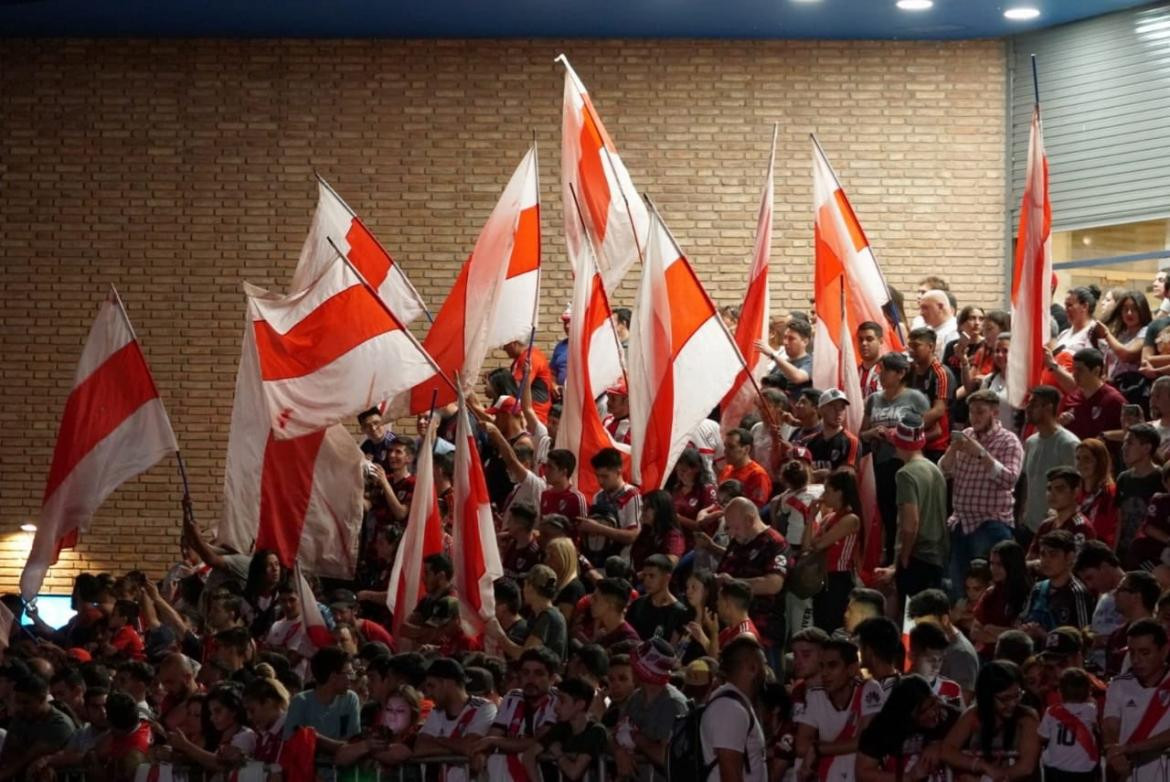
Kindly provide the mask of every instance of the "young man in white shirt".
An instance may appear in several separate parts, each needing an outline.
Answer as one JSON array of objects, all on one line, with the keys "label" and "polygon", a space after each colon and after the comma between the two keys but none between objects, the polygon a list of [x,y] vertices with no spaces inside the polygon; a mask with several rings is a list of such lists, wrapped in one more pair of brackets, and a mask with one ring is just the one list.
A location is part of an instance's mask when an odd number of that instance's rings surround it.
[{"label": "young man in white shirt", "polygon": [[[480,741],[489,732],[497,712],[496,706],[487,700],[467,694],[465,672],[458,662],[449,658],[439,658],[432,661],[427,669],[424,685],[425,694],[434,701],[434,707],[421,729],[415,745],[414,756],[418,758],[439,755],[463,755],[474,760]],[[468,775],[463,768],[445,766],[441,774],[445,782],[467,782]]]},{"label": "young man in white shirt", "polygon": [[741,636],[729,643],[722,651],[720,657],[720,670],[726,683],[711,693],[700,722],[702,756],[707,782],[717,782],[721,780],[741,780],[745,782],[767,782],[768,772],[763,730],[752,705],[764,683],[767,665],[763,649],[754,638]]},{"label": "young man in white shirt", "polygon": [[1121,778],[1127,778],[1135,782],[1156,782],[1162,778],[1162,755],[1170,746],[1170,672],[1167,661],[1168,646],[1166,629],[1156,621],[1147,619],[1135,622],[1127,631],[1131,667],[1129,672],[1115,677],[1108,686],[1102,724],[1106,761],[1111,770]]}]

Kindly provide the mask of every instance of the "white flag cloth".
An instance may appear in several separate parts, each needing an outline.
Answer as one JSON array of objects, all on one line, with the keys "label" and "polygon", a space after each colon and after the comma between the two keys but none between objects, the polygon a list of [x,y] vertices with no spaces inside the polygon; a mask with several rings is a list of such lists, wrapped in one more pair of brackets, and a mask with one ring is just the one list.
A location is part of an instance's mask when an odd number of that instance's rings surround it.
[{"label": "white flag cloth", "polygon": [[1042,382],[1045,367],[1044,347],[1050,336],[1051,280],[1052,276],[1051,207],[1048,186],[1048,169],[1038,105],[1033,112],[1027,162],[1025,185],[1020,214],[1013,275],[1011,337],[1006,374],[1007,401],[1015,408],[1024,407],[1029,390]]},{"label": "white flag cloth", "polygon": [[643,274],[632,317],[629,348],[629,394],[633,482],[646,491],[663,487],[678,456],[690,440],[690,434],[726,394],[744,365],[718,314],[689,263],[656,213],[652,213]]},{"label": "white flag cloth", "polygon": [[735,340],[748,368],[741,369],[731,389],[722,401],[720,428],[723,434],[739,426],[742,419],[756,408],[758,382],[766,375],[769,359],[754,345],[758,341],[768,342],[770,322],[770,299],[768,279],[772,238],[774,189],[774,167],[776,136],[774,132],[765,182],[761,196],[756,229],[754,255],[748,277],[748,284],[735,332]]},{"label": "white flag cloth", "polygon": [[305,240],[291,286],[291,292],[304,290],[331,267],[339,251],[346,257],[378,293],[403,323],[408,325],[425,313],[425,306],[420,296],[403,272],[360,219],[323,179],[318,179],[318,201],[308,235]]},{"label": "white flag cloth", "polygon": [[[639,246],[645,247],[649,230],[649,214],[591,101],[588,92],[563,54],[559,59],[566,69],[564,85],[561,168],[566,242],[571,266],[577,274],[588,251],[586,243],[591,244],[596,255],[595,262],[602,275],[607,291],[613,292],[639,257]],[[574,206],[574,194],[584,219],[587,233],[583,233],[581,223]]]},{"label": "white flag cloth", "polygon": [[453,484],[453,508],[452,557],[455,574],[453,581],[460,605],[461,622],[465,633],[473,637],[482,635],[485,622],[495,616],[494,581],[504,576],[487,487],[473,431],[470,426],[468,407],[460,389]]},{"label": "white flag cloth", "polygon": [[301,608],[301,620],[307,636],[312,644],[319,649],[336,644],[332,634],[327,625],[316,598],[306,578],[302,572],[300,563],[297,563],[294,569],[298,596]]},{"label": "white flag cloth", "polygon": [[[424,558],[443,551],[443,532],[433,477],[433,458],[421,458],[418,465],[412,500],[404,533],[397,550],[387,590],[387,606],[392,616],[392,630],[397,634],[404,620],[414,611],[425,592],[422,577],[422,566]],[[418,451],[422,455],[433,455],[438,416],[431,416]]]},{"label": "white flag cloth", "polygon": [[279,439],[295,438],[340,422],[389,399],[391,415],[405,411],[405,392],[436,374],[435,366],[397,317],[365,286],[349,265],[339,258],[309,289],[287,296],[273,296],[248,285],[248,305],[257,363],[272,433]]},{"label": "white flag cloth", "polygon": [[169,419],[139,345],[116,293],[112,289],[91,327],[61,419],[37,529],[21,579],[21,591],[25,601],[36,597],[49,567],[57,561],[60,550],[75,545],[79,531],[87,529],[93,513],[120,484],[141,473],[178,448]]},{"label": "white flag cloth", "polygon": [[[422,344],[440,368],[444,379],[458,373],[469,382],[476,382],[488,351],[513,341],[527,342],[535,325],[540,279],[540,225],[536,151],[534,146],[522,159],[480,233],[473,251],[463,267]],[[455,402],[455,393],[450,384],[436,378],[414,388],[411,393],[410,412],[420,414],[429,410],[433,400],[440,406]]]}]

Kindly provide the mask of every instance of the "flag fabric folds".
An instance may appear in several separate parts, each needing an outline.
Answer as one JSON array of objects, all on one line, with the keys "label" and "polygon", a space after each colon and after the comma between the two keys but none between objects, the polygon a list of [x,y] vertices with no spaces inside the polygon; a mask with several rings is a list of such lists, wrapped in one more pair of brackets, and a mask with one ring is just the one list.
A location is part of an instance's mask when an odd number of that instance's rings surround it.
[{"label": "flag fabric folds", "polygon": [[281,298],[248,285],[248,307],[253,345],[269,422],[276,439],[287,439],[311,433],[347,419],[388,399],[391,411],[401,412],[398,397],[415,385],[436,376],[436,367],[398,318],[361,279],[350,265],[340,258],[307,289]]},{"label": "flag fabric folds", "polygon": [[1048,185],[1048,164],[1045,151],[1038,104],[1033,112],[1028,153],[1025,185],[1020,212],[1014,263],[1012,291],[1012,337],[1009,349],[1006,376],[1007,402],[1017,409],[1024,406],[1029,389],[1039,384],[1045,369],[1044,348],[1049,336],[1052,266],[1051,224],[1052,216]]},{"label": "flag fabric folds", "polygon": [[[558,59],[565,67],[561,166],[565,232],[570,262],[575,274],[580,274],[588,244],[592,246],[595,263],[601,274],[608,292],[613,292],[645,249],[649,228],[648,212],[592,103],[587,90],[565,57],[561,55]],[[578,202],[585,224],[584,229],[574,207],[574,200]]]},{"label": "flag fabric folds", "polygon": [[88,335],[62,416],[36,531],[20,581],[22,595],[26,601],[36,597],[49,567],[57,562],[61,549],[75,546],[80,532],[86,530],[94,513],[118,485],[150,468],[167,454],[177,452],[178,448],[171,424],[139,344],[116,292],[112,289],[100,308]]},{"label": "flag fabric folds", "polygon": [[443,374],[413,388],[410,399],[410,413],[418,414],[429,411],[434,393],[440,406],[455,402],[455,391],[444,379],[458,373],[470,382],[475,382],[488,351],[513,341],[527,342],[535,325],[540,273],[540,226],[536,150],[532,147],[521,161],[484,226],[471,253],[423,342],[425,349],[434,359]]},{"label": "flag fabric folds", "polygon": [[[397,636],[403,622],[415,608],[425,593],[422,566],[424,558],[443,551],[443,532],[434,481],[433,458],[420,458],[415,478],[415,484],[405,530],[396,553],[387,590],[387,606],[392,616],[392,631]],[[433,453],[438,420],[432,415],[417,452],[428,455]]]},{"label": "flag fabric folds", "polygon": [[769,335],[770,303],[768,276],[772,237],[776,132],[774,132],[766,177],[759,208],[753,259],[746,292],[736,327],[735,340],[747,367],[741,370],[721,404],[721,429],[723,433],[738,427],[743,418],[755,408],[757,397],[757,384],[766,373],[769,361],[755,345],[757,340],[767,343]]},{"label": "flag fabric folds", "polygon": [[571,308],[573,316],[569,323],[569,357],[562,402],[562,413],[557,435],[557,447],[571,451],[576,459],[576,487],[589,498],[600,489],[589,463],[593,455],[604,448],[615,447],[628,452],[628,446],[616,444],[602,422],[596,403],[596,397],[622,374],[618,355],[619,347],[603,282],[593,265],[591,257],[585,257],[574,281],[574,292]]},{"label": "flag fabric folds", "polygon": [[293,277],[291,292],[297,292],[310,287],[317,278],[327,271],[336,259],[338,251],[345,256],[378,293],[403,324],[408,325],[425,313],[425,304],[402,270],[364,224],[324,179],[318,178],[318,203]]},{"label": "flag fabric folds", "polygon": [[301,569],[301,565],[297,563],[294,568],[298,598],[301,606],[301,620],[307,636],[312,644],[318,649],[334,645],[336,642],[326,623],[315,595]]},{"label": "flag fabric folds", "polygon": [[645,491],[662,487],[695,428],[723,398],[744,365],[715,308],[690,265],[657,213],[652,213],[642,278],[631,321],[629,349],[629,398],[632,448],[631,463],[633,481]]},{"label": "flag fabric folds", "polygon": [[464,633],[473,638],[483,636],[485,622],[495,617],[494,581],[504,576],[487,487],[473,431],[470,425],[468,407],[460,389],[453,481],[453,512],[451,553],[454,570],[453,584],[459,601],[461,622]]},{"label": "flag fabric folds", "polygon": [[[848,335],[853,354],[857,356],[856,331],[861,322],[872,321],[883,325],[885,350],[902,350],[904,346],[899,330],[888,316],[887,309],[892,306],[888,287],[854,211],[821,149],[814,139],[812,164],[815,220],[815,258],[814,281],[815,306],[817,316],[812,376],[813,386],[824,389],[837,386],[843,333]],[[839,329],[844,317],[846,326]]]}]

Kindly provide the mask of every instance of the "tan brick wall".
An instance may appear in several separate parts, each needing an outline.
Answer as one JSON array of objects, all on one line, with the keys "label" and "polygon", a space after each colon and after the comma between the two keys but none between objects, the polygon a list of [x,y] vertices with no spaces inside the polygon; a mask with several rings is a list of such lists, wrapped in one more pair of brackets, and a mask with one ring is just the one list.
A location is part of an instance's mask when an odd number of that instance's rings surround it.
[{"label": "tan brick wall", "polygon": [[[313,204],[313,169],[329,178],[396,255],[435,311],[534,130],[541,146],[545,240],[544,322],[551,325],[570,295],[562,240],[558,174],[562,75],[553,58],[566,50],[588,87],[638,186],[652,194],[718,302],[741,299],[771,124],[779,121],[773,285],[777,309],[804,305],[811,289],[810,130],[825,144],[891,282],[909,290],[925,272],[947,275],[961,299],[998,304],[1003,292],[1004,53],[1002,43],[782,42],[6,41],[0,55],[0,590],[14,586],[29,543],[17,526],[36,517],[61,409],[94,308],[108,282],[117,283],[145,347],[189,464],[198,518],[206,525],[216,520],[242,319],[241,280],[282,289],[291,274]],[[179,488],[173,459],[119,489],[94,520],[92,530],[49,576],[48,588],[63,591],[78,569],[162,568],[176,556]],[[630,279],[618,299],[627,304],[638,282]]]}]

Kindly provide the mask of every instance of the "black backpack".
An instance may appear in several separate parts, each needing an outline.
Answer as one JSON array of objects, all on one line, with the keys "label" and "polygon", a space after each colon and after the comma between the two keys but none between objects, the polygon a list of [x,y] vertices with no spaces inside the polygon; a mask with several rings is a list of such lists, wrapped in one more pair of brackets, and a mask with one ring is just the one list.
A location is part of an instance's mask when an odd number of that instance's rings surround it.
[{"label": "black backpack", "polygon": [[[749,718],[748,734],[754,730],[756,725],[754,711],[749,704],[737,691],[728,689],[704,704],[695,704],[693,700],[688,702],[688,712],[675,718],[666,758],[666,778],[672,782],[705,782],[718,762],[705,763],[703,757],[701,731],[701,722],[706,709],[714,700],[729,697],[738,701],[747,711]],[[745,744],[744,753],[744,776],[750,773],[750,760]]]}]

